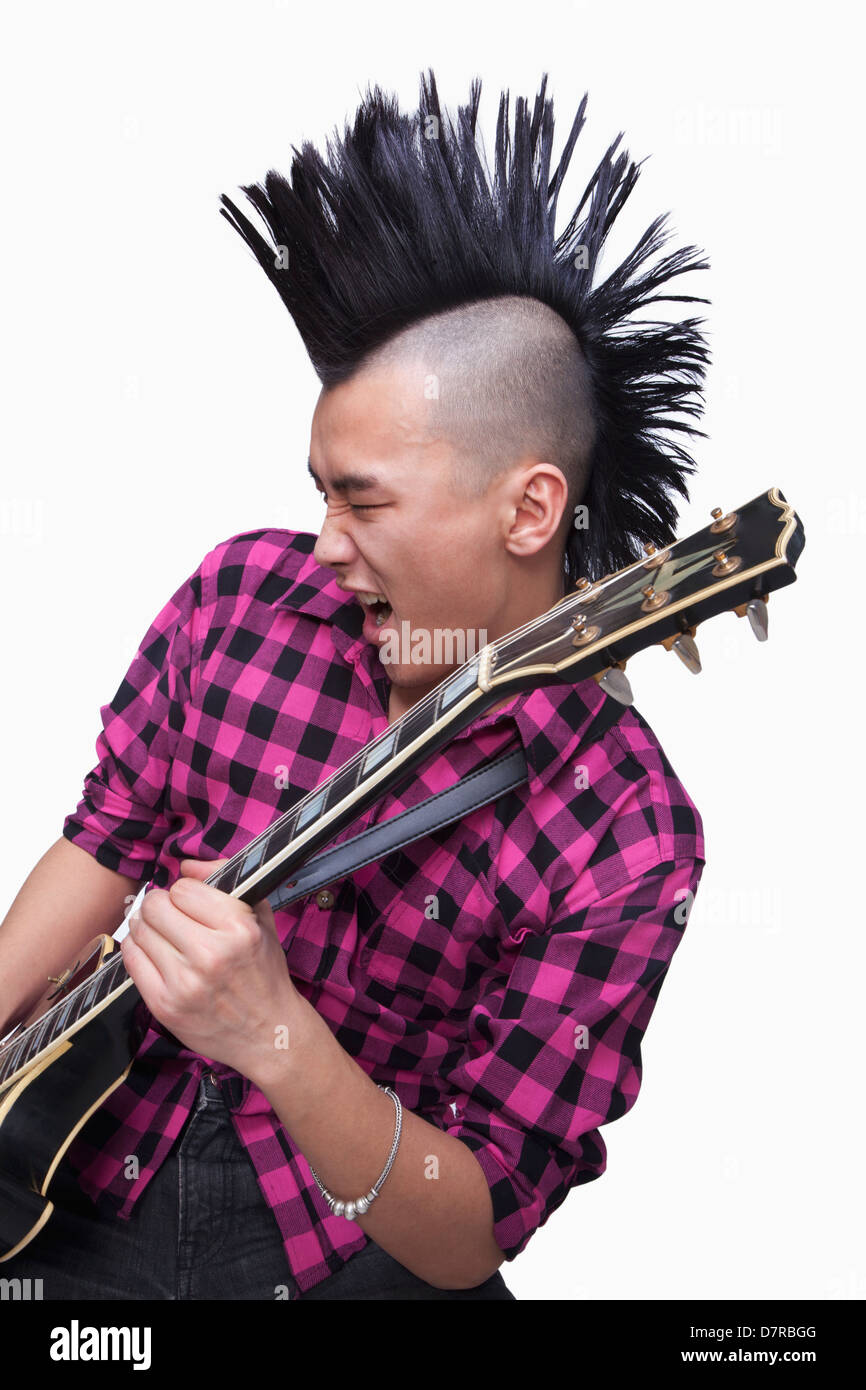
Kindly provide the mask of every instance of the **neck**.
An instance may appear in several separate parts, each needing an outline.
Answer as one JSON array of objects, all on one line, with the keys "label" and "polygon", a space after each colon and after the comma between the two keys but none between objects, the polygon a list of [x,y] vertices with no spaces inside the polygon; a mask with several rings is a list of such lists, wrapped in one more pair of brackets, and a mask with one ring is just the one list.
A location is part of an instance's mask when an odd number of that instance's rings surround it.
[{"label": "neck", "polygon": [[[539,617],[550,610],[566,595],[564,576],[560,573],[557,577],[556,582],[541,601],[521,605],[520,611],[509,616],[496,630],[488,631],[488,641],[494,641],[507,635],[527,622]],[[404,715],[419,701],[425,697],[450,675],[451,671],[443,671],[432,680],[423,684],[407,686],[391,683],[389,691],[388,710],[388,723],[392,724]],[[490,711],[498,709],[509,703],[512,695],[492,706]]]}]

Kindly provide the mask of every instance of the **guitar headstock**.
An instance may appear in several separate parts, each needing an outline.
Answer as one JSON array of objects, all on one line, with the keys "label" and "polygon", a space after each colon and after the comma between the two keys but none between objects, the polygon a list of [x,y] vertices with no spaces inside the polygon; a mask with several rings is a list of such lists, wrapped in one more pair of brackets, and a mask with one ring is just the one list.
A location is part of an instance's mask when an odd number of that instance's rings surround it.
[{"label": "guitar headstock", "polygon": [[658,552],[649,547],[643,559],[594,583],[582,579],[549,613],[491,646],[489,660],[482,659],[478,683],[485,689],[520,685],[528,675],[561,674],[572,681],[594,675],[609,693],[629,704],[632,697],[622,670],[627,658],[657,642],[676,652],[692,672],[701,670],[694,637],[696,626],[728,609],[747,617],[759,641],[767,636],[767,600],[770,593],[795,581],[795,566],[805,541],[803,524],[780,491],[774,487],[732,512],[714,509],[710,523],[697,533]]}]

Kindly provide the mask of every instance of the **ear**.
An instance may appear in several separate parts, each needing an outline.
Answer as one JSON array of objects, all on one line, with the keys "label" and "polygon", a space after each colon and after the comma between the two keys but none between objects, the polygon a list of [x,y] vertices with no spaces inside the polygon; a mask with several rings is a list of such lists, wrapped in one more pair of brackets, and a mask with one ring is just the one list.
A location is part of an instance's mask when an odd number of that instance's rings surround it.
[{"label": "ear", "polygon": [[512,500],[514,512],[506,540],[507,547],[511,554],[519,556],[531,556],[544,549],[559,530],[568,499],[568,486],[562,471],[554,465],[536,461],[531,463],[515,476],[515,493]]}]

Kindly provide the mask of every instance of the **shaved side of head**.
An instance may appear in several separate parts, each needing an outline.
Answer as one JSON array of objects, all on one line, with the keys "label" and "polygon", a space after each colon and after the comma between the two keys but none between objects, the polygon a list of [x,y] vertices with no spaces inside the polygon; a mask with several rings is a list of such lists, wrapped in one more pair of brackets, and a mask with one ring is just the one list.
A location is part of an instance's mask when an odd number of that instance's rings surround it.
[{"label": "shaved side of head", "polygon": [[444,437],[455,447],[454,489],[468,497],[485,494],[492,480],[522,458],[533,456],[562,470],[568,487],[568,517],[587,489],[596,432],[589,369],[574,332],[551,307],[529,296],[505,295],[470,303],[426,317],[401,331],[365,357],[356,375],[394,368],[418,372],[418,390],[429,403],[427,419],[431,435]]}]

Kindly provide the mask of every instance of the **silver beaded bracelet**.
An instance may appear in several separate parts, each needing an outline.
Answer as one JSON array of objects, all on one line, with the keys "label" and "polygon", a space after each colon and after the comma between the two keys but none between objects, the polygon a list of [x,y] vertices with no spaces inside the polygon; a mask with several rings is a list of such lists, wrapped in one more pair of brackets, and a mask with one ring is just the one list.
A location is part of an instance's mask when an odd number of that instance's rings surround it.
[{"label": "silver beaded bracelet", "polygon": [[323,1185],[311,1165],[310,1170],[333,1215],[343,1216],[349,1220],[354,1220],[356,1216],[365,1214],[373,1200],[379,1195],[379,1191],[391,1168],[398,1148],[402,1126],[402,1107],[399,1098],[391,1088],[379,1085],[378,1088],[390,1096],[396,1106],[396,1124],[394,1137],[388,1160],[382,1173],[368,1193],[361,1197],[352,1201],[343,1201],[334,1197]]}]

